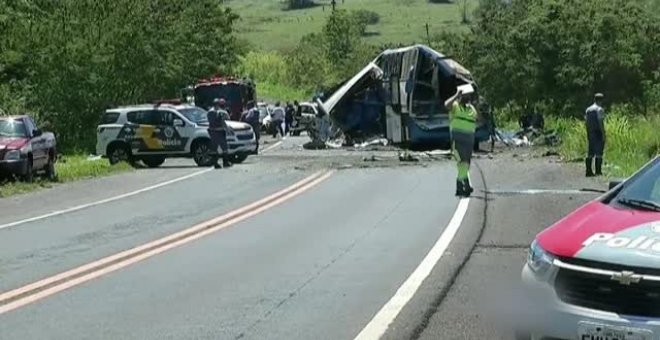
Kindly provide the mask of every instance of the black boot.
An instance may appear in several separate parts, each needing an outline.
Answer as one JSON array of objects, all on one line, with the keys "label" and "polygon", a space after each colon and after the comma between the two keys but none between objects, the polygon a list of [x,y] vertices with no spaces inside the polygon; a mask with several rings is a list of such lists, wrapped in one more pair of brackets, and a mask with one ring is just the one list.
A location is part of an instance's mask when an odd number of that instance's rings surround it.
[{"label": "black boot", "polygon": [[457,180],[456,183],[456,189],[455,196],[462,197],[465,195],[465,190],[463,181],[459,180]]},{"label": "black boot", "polygon": [[466,179],[462,182],[464,183],[463,185],[466,198],[467,197],[469,197],[472,193],[474,190],[471,186],[469,180],[470,179]]},{"label": "black boot", "polygon": [[594,175],[592,168],[592,159],[591,157],[587,157],[585,161],[586,171],[586,177],[593,177]]},{"label": "black boot", "polygon": [[602,162],[603,162],[602,158],[598,157],[596,158],[595,159],[595,175],[597,176],[601,176],[602,174]]},{"label": "black boot", "polygon": [[229,156],[227,155],[223,155],[222,160],[223,160],[223,164],[222,166],[226,168],[232,166],[231,162],[229,160]]}]

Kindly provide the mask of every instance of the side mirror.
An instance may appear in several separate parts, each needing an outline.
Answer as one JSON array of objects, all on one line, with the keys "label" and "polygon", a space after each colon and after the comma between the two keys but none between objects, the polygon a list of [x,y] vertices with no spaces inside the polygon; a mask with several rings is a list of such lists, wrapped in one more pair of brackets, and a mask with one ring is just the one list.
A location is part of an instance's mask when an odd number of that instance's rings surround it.
[{"label": "side mirror", "polygon": [[622,179],[611,179],[609,183],[608,190],[612,190],[613,189],[625,181]]},{"label": "side mirror", "polygon": [[33,135],[34,137],[38,137],[42,135],[43,133],[40,129],[37,129],[33,130]]},{"label": "side mirror", "polygon": [[173,125],[176,127],[182,127],[184,126],[184,122],[182,120],[178,119],[174,119],[173,121]]}]

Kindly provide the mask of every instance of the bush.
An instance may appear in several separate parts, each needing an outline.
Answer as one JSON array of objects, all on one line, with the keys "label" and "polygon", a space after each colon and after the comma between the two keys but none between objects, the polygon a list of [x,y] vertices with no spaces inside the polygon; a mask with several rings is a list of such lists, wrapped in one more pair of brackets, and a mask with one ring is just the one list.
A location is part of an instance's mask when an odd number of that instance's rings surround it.
[{"label": "bush", "polygon": [[[633,112],[631,106],[614,106],[606,119],[606,132],[607,140],[604,158],[608,174],[619,176],[628,176],[644,164],[651,158],[660,154],[660,135],[657,130],[660,125],[660,115],[653,115],[647,118]],[[586,130],[582,121],[570,118],[563,118],[549,122],[549,126],[561,126],[562,142],[560,153],[567,160],[584,159],[587,149]]]},{"label": "bush", "polygon": [[377,13],[373,11],[362,9],[354,11],[354,14],[357,20],[362,23],[366,25],[373,25],[377,24],[380,20],[380,15]]},{"label": "bush", "polygon": [[[311,94],[321,89],[330,87],[347,78],[352,76],[374,58],[377,52],[375,47],[363,43],[361,36],[364,31],[365,23],[358,19],[359,13],[338,10],[331,14],[323,28],[322,32],[310,34],[302,38],[299,44],[294,48],[283,53],[273,52],[251,52],[242,57],[239,69],[242,74],[249,75],[259,83],[269,83],[265,87],[268,93],[276,93],[288,96],[295,94]],[[258,89],[259,94],[264,92]],[[286,90],[287,87],[294,90]]]}]

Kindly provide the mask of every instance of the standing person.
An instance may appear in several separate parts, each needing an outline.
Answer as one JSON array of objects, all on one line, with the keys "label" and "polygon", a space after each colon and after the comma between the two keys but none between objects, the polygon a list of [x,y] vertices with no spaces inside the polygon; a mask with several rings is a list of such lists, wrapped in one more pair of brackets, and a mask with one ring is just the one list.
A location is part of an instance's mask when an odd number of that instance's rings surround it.
[{"label": "standing person", "polygon": [[302,115],[302,108],[297,100],[294,100],[294,106],[295,110],[296,118],[300,118]]},{"label": "standing person", "polygon": [[457,161],[458,174],[456,185],[456,196],[463,197],[469,197],[473,191],[469,179],[469,172],[472,154],[475,138],[475,132],[478,113],[472,104],[470,104],[470,94],[464,94],[459,89],[456,94],[445,101],[445,107],[449,110],[450,120],[450,130],[452,145],[452,149]]},{"label": "standing person", "polygon": [[[603,156],[606,140],[606,134],[604,122],[604,110],[602,106],[602,103],[604,96],[601,92],[594,95],[594,103],[586,109],[585,116],[585,120],[587,132],[588,146],[588,154],[585,162],[586,168],[586,176],[589,177],[598,176],[602,175],[602,168]],[[592,161],[595,157],[595,174],[592,169]]]},{"label": "standing person", "polygon": [[225,120],[229,119],[229,113],[225,110],[226,104],[225,100],[217,98],[213,100],[213,105],[207,114],[207,119],[209,123],[209,127],[208,130],[211,141],[212,155],[214,168],[218,169],[222,167],[218,163],[219,156],[218,151],[219,147],[222,150],[221,155],[223,162],[223,167],[227,167],[232,166],[228,158],[227,149],[228,151],[226,136],[227,125]]},{"label": "standing person", "polygon": [[254,101],[248,101],[248,110],[243,117],[243,121],[251,125],[254,131],[255,135],[256,144],[257,144],[255,151],[258,154],[260,135],[260,124],[259,119],[260,113],[257,107],[255,106]]},{"label": "standing person", "polygon": [[287,102],[285,109],[285,132],[288,136],[290,133],[290,131],[292,127],[292,122],[293,124],[295,110],[293,106],[290,102]]},{"label": "standing person", "polygon": [[276,102],[275,106],[271,114],[272,119],[271,123],[275,125],[275,129],[273,133],[273,138],[276,138],[278,133],[283,137],[285,136],[282,125],[284,121],[285,117],[285,112],[283,108],[282,109],[281,104],[278,100],[278,102]]}]

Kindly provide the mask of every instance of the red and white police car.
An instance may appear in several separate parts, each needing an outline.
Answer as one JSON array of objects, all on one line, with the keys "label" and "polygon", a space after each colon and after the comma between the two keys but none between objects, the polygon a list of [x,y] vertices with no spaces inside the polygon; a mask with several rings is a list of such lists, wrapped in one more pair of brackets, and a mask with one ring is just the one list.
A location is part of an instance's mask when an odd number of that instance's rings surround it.
[{"label": "red and white police car", "polygon": [[581,207],[538,235],[531,246],[527,262],[522,272],[524,288],[538,299],[534,309],[543,311],[542,317],[536,319],[517,334],[518,339],[636,340],[660,340],[660,157],[653,160],[624,182],[610,184],[611,190],[599,198]]}]

